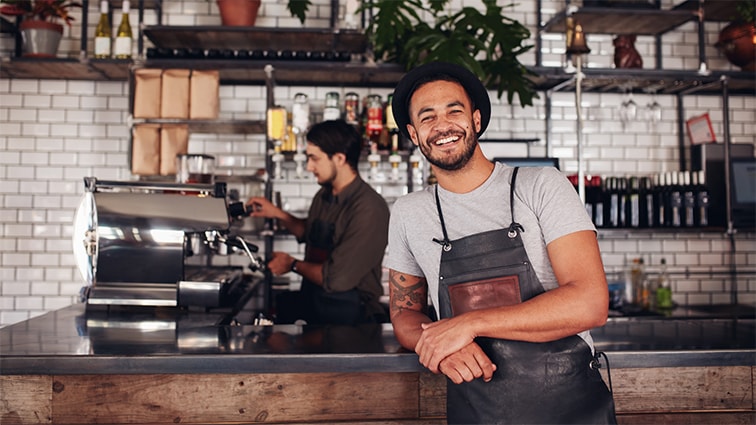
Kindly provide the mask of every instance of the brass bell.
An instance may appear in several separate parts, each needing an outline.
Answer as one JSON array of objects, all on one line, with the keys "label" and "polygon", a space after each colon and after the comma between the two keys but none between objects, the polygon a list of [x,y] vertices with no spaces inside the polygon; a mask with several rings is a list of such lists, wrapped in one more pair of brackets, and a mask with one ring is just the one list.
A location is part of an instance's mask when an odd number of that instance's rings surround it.
[{"label": "brass bell", "polygon": [[572,36],[567,48],[566,53],[569,54],[586,54],[591,52],[586,43],[585,35],[580,24],[576,23],[572,32],[571,36]]}]

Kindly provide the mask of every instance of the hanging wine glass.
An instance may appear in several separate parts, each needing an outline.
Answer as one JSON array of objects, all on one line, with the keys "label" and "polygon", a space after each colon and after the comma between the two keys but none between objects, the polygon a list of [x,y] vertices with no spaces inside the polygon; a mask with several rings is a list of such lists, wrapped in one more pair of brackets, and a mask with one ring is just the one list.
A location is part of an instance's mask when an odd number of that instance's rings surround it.
[{"label": "hanging wine glass", "polygon": [[655,131],[658,125],[661,120],[662,114],[662,110],[661,105],[657,102],[656,98],[656,94],[654,91],[652,94],[651,100],[646,106],[646,118],[651,124],[654,131]]},{"label": "hanging wine glass", "polygon": [[620,119],[622,124],[623,130],[627,129],[627,126],[636,119],[637,115],[637,105],[633,98],[632,89],[627,89],[626,95],[622,102],[620,106]]}]

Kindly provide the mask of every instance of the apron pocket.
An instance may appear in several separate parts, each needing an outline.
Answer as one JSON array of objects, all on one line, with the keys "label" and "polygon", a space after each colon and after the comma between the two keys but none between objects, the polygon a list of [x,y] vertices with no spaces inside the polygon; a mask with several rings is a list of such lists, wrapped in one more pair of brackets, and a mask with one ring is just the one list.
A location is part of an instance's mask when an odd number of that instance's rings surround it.
[{"label": "apron pocket", "polygon": [[517,275],[512,275],[465,283],[462,283],[449,286],[450,303],[453,317],[470,311],[519,304],[521,301],[519,279]]}]

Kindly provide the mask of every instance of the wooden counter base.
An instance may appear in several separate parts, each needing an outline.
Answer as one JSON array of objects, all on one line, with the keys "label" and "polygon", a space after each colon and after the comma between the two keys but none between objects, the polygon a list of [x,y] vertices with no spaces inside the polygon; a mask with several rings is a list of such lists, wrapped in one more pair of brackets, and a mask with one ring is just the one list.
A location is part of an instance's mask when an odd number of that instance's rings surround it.
[{"label": "wooden counter base", "polygon": [[[0,420],[1,424],[124,424],[196,424],[281,423],[400,424],[423,425],[445,423],[445,378],[426,372],[380,373],[201,374],[99,375],[0,375],[0,392],[3,400]],[[756,417],[754,394],[754,366],[728,366],[724,367],[629,368],[611,370],[619,424],[753,424]]]}]

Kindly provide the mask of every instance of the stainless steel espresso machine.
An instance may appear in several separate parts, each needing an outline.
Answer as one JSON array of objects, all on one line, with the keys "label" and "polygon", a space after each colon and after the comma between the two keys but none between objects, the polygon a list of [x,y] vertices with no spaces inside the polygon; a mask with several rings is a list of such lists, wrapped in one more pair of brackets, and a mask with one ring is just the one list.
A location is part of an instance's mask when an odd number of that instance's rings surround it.
[{"label": "stainless steel espresso machine", "polygon": [[[259,248],[240,237],[229,234],[233,219],[227,204],[224,183],[200,184],[100,181],[89,176],[85,181],[85,193],[77,210],[74,223],[73,248],[79,269],[87,284],[82,290],[81,297],[88,305],[125,306],[166,306],[173,307],[196,306],[209,308],[231,306],[249,293],[250,275],[259,282],[262,278],[264,263],[254,254]],[[247,255],[249,266],[213,266],[213,256],[236,254]],[[236,204],[233,209],[243,213],[243,205]]]}]

